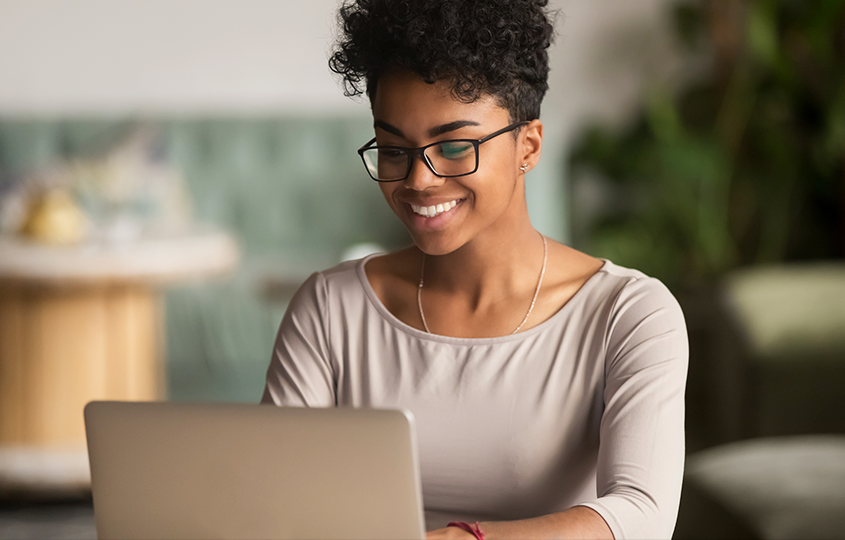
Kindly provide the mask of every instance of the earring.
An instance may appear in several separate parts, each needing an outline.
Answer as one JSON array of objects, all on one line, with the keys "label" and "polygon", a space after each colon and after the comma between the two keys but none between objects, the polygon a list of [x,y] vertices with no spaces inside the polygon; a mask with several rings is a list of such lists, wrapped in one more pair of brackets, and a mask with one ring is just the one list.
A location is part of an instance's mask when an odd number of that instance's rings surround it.
[{"label": "earring", "polygon": [[524,173],[528,170],[528,166],[527,163],[519,167],[522,172]]}]

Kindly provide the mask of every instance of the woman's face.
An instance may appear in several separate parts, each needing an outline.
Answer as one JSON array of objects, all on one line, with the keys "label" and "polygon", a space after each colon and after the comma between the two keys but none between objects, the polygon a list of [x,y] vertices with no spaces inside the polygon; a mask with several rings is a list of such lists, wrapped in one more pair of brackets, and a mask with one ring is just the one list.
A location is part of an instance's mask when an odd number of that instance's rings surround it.
[{"label": "woman's face", "polygon": [[[439,255],[450,253],[483,234],[496,234],[514,223],[512,219],[520,212],[525,212],[523,178],[519,169],[525,156],[520,150],[523,133],[516,141],[510,132],[488,140],[479,146],[479,164],[476,172],[466,176],[447,178],[437,177],[418,156],[414,158],[410,173],[406,180],[379,184],[388,203],[407,228],[417,246],[426,254]],[[508,111],[498,105],[490,95],[471,103],[462,103],[452,98],[448,84],[428,84],[414,74],[406,72],[392,72],[380,78],[372,106],[377,144],[415,148],[439,141],[462,138],[480,139],[511,124]],[[433,215],[428,211],[432,206],[435,210]]]}]

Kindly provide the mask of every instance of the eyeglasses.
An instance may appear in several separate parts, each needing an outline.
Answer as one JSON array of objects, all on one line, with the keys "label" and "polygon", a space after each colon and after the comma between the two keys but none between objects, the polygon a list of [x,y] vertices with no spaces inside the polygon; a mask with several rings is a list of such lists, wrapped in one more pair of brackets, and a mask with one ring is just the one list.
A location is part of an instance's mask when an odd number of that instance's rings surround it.
[{"label": "eyeglasses", "polygon": [[477,171],[479,163],[479,145],[494,138],[529,123],[528,121],[519,121],[480,139],[457,139],[440,141],[418,148],[409,148],[394,146],[372,146],[376,141],[375,137],[358,150],[368,173],[373,180],[380,182],[391,182],[405,180],[409,176],[415,155],[421,155],[423,161],[435,176],[447,178],[469,175]]}]

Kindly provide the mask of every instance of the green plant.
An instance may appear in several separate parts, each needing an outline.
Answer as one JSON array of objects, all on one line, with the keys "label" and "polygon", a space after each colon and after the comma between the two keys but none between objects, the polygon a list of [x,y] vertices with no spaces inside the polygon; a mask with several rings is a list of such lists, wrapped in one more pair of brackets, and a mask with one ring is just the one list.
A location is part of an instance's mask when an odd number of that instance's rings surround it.
[{"label": "green plant", "polygon": [[582,235],[575,238],[577,246],[626,266],[634,266],[675,286],[710,280],[737,266],[801,259],[845,256],[845,0],[699,0],[675,5],[675,28],[689,58],[709,57],[708,70],[675,92],[650,92],[635,123],[620,134],[596,125],[587,130],[571,154],[574,183],[598,176],[611,187],[605,211],[581,226]]}]

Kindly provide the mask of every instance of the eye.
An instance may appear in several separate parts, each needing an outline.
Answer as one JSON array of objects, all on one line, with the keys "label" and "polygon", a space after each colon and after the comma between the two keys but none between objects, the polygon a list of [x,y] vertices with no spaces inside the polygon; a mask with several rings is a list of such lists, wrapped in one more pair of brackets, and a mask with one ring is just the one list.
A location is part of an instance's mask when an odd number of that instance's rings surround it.
[{"label": "eye", "polygon": [[396,161],[406,159],[406,155],[404,151],[400,149],[387,147],[385,148],[378,148],[379,155],[379,159],[382,160]]},{"label": "eye", "polygon": [[462,141],[448,141],[438,145],[439,153],[443,158],[451,160],[462,159],[473,155],[473,146],[470,142]]}]

